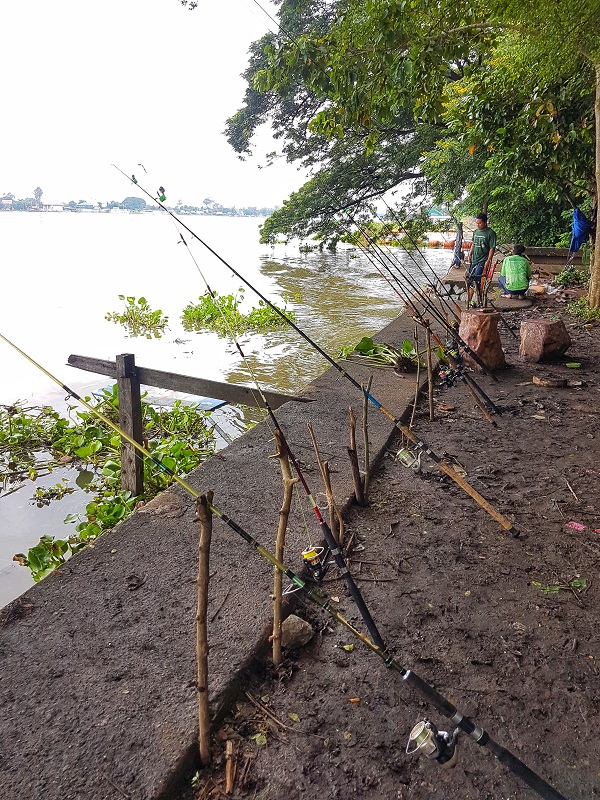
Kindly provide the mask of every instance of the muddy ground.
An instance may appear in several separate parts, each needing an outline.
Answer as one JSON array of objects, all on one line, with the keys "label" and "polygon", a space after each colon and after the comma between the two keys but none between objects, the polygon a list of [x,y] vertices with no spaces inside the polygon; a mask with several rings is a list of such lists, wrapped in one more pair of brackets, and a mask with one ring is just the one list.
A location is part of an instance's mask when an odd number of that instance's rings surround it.
[{"label": "muddy ground", "polygon": [[[426,401],[418,408],[414,429],[438,453],[449,453],[467,470],[467,480],[522,532],[518,539],[508,534],[426,458],[418,477],[394,459],[400,440],[389,451],[371,485],[369,508],[354,508],[345,522],[351,569],[386,643],[401,666],[412,669],[570,800],[600,796],[600,634],[598,604],[600,593],[600,468],[598,446],[600,416],[600,328],[587,328],[564,316],[573,340],[567,359],[582,362],[578,370],[558,364],[525,364],[518,360],[518,342],[502,324],[500,330],[510,367],[498,374],[498,383],[477,374],[476,379],[502,411],[495,428],[485,421],[462,385],[435,389],[435,421],[429,421]],[[317,796],[325,798],[445,800],[455,795],[467,800],[513,800],[538,796],[484,748],[461,734],[456,768],[449,769],[405,752],[411,727],[427,716],[444,731],[450,724],[381,663],[379,658],[316,607],[299,606],[298,612],[316,629],[311,644],[289,653],[280,672],[258,662],[235,709],[214,739],[215,768],[198,774],[183,795],[187,799],[224,797],[276,800]],[[365,630],[333,566],[321,587],[339,611]],[[542,300],[529,310],[502,314],[516,332],[522,318],[563,315],[564,304]],[[582,386],[550,388],[532,384],[532,376],[568,378]],[[233,790],[226,796],[225,741],[233,741]]]}]

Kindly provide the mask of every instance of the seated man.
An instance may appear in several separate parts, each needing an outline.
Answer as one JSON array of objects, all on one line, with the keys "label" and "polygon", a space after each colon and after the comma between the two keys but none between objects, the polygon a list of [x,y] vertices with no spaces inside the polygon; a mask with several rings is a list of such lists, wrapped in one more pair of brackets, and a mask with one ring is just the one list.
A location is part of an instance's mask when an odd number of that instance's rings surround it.
[{"label": "seated man", "polygon": [[501,274],[498,278],[498,282],[504,293],[502,297],[511,298],[523,297],[529,286],[529,281],[531,277],[531,271],[530,262],[522,256],[526,248],[522,245],[515,245],[513,251],[513,255],[506,257],[502,263]]}]

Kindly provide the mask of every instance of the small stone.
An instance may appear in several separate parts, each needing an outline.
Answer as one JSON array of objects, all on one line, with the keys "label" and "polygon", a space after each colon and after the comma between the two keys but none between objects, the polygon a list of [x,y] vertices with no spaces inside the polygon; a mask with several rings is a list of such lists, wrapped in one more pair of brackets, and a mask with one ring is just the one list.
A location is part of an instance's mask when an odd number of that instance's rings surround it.
[{"label": "small stone", "polygon": [[314,631],[311,625],[296,615],[292,614],[282,623],[281,630],[281,643],[283,647],[290,648],[298,648],[308,643],[314,637]]}]

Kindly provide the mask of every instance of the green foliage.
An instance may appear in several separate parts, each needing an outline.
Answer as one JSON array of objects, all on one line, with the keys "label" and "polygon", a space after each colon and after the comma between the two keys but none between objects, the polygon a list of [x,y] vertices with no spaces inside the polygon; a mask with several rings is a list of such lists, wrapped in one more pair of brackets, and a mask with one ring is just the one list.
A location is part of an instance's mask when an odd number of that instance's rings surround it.
[{"label": "green foliage", "polygon": [[577,300],[573,300],[567,303],[566,308],[567,313],[585,323],[600,324],[600,309],[590,307],[587,297],[583,297]]},{"label": "green foliage", "polygon": [[587,285],[590,277],[589,271],[585,270],[581,270],[572,265],[567,267],[566,267],[553,279],[553,283],[559,286],[566,287],[578,285]]},{"label": "green foliage", "polygon": [[57,539],[48,535],[42,536],[37,545],[29,549],[27,555],[19,553],[12,558],[24,566],[29,567],[34,581],[38,582],[64,563],[75,554],[104,532],[112,528],[132,512],[136,503],[136,498],[129,492],[120,491],[116,493],[106,490],[97,495],[86,507],[85,515],[70,514],[65,519],[65,523],[76,523],[76,533],[65,539]]},{"label": "green foliage", "polygon": [[137,299],[133,296],[118,295],[119,299],[125,302],[125,310],[121,313],[117,311],[107,313],[105,319],[124,326],[131,337],[144,336],[149,339],[161,337],[168,323],[168,317],[164,315],[160,309],[153,312],[144,296]]},{"label": "green foliage", "polygon": [[353,360],[374,367],[384,368],[391,367],[398,371],[404,371],[416,367],[418,362],[417,355],[413,342],[409,340],[404,340],[401,350],[386,344],[375,343],[371,337],[364,337],[358,344],[342,348],[339,358],[343,360]]},{"label": "green foliage", "polygon": [[50,407],[25,407],[18,402],[9,406],[0,406],[0,480],[5,490],[9,486],[28,479],[34,481],[39,477],[49,474],[58,464],[58,459],[63,453],[53,456],[49,454],[53,447],[53,442],[60,441],[69,423]]},{"label": "green foliage", "polygon": [[[184,310],[181,318],[183,326],[186,331],[212,330],[222,337],[228,336],[234,338],[244,333],[258,333],[271,331],[286,325],[286,321],[272,308],[262,300],[246,314],[239,309],[243,299],[244,290],[240,287],[237,295],[220,295],[215,292],[200,296],[198,304],[188,304]],[[285,307],[279,311],[293,321],[294,317],[293,312]]]},{"label": "green foliage", "polygon": [[[95,538],[113,527],[131,513],[137,502],[150,499],[172,483],[172,476],[158,468],[153,460],[144,458],[144,498],[138,498],[120,489],[120,436],[102,425],[91,411],[76,411],[74,420],[65,419],[49,408],[24,409],[15,404],[7,409],[0,407],[0,454],[4,454],[6,468],[33,482],[38,475],[38,450],[48,451],[53,460],[47,462],[50,470],[65,465],[60,462],[67,454],[74,465],[83,464],[94,470],[94,480],[83,489],[93,495],[83,515],[69,514],[65,523],[76,523],[76,532],[64,540],[44,535],[36,546],[24,554],[17,554],[14,559],[31,569],[34,580],[38,581]],[[146,445],[153,457],[177,475],[187,474],[214,452],[214,439],[209,419],[210,413],[199,409],[195,403],[185,405],[178,399],[172,408],[156,408],[142,401],[142,421]],[[84,398],[113,422],[118,422],[118,393],[115,385],[104,390],[100,398]],[[41,507],[74,491],[64,479],[54,486],[37,488],[32,501]],[[17,453],[21,466],[20,472],[15,466]]]}]

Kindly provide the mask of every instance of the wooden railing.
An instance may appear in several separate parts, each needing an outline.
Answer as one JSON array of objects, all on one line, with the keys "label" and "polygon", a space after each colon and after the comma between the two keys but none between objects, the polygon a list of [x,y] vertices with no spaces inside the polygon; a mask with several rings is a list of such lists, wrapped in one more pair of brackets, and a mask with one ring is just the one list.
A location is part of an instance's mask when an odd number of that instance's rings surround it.
[{"label": "wooden railing", "polygon": [[[260,393],[244,386],[219,382],[137,366],[134,354],[123,354],[116,356],[116,362],[71,354],[68,359],[68,364],[79,369],[110,377],[117,380],[119,401],[119,427],[141,446],[142,440],[141,385],[167,389],[202,397],[211,397],[229,403],[265,407]],[[143,458],[132,444],[122,438],[121,443],[121,488],[131,491],[135,496],[143,493]],[[310,398],[287,395],[271,391],[262,391],[270,409],[276,409],[288,401],[311,402]]]}]

